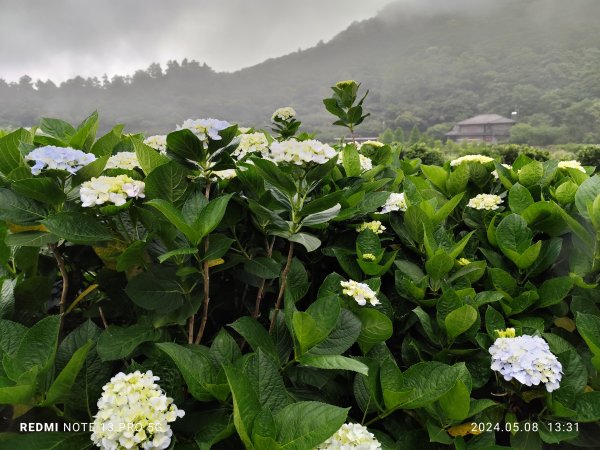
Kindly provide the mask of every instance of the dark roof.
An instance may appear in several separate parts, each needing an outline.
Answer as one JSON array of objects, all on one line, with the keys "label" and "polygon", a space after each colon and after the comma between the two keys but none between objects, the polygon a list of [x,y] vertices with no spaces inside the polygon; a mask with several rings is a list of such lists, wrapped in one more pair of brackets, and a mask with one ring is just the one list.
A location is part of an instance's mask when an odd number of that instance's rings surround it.
[{"label": "dark roof", "polygon": [[458,125],[469,125],[492,124],[503,124],[501,123],[509,124],[513,124],[517,122],[513,120],[496,114],[481,114],[483,115],[478,115],[460,122],[459,121]]}]

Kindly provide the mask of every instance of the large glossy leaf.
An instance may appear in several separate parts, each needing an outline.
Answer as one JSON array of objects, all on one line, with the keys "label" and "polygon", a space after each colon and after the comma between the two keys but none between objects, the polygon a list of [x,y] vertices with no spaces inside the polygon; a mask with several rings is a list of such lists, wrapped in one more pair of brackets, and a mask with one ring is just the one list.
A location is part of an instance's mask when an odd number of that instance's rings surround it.
[{"label": "large glossy leaf", "polygon": [[61,212],[53,215],[42,221],[42,222],[50,232],[73,243],[91,244],[95,242],[111,240],[113,237],[107,227],[94,218],[89,215],[76,212]]},{"label": "large glossy leaf", "polygon": [[144,324],[138,324],[127,327],[121,327],[112,325],[102,332],[97,343],[97,352],[104,362],[128,357],[141,343],[158,340],[161,335],[160,331]]}]

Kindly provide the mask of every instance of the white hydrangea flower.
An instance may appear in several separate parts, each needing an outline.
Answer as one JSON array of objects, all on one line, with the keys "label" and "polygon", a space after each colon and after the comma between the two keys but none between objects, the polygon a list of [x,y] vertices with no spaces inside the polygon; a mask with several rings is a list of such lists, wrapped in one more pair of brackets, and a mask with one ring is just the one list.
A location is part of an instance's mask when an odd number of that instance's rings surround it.
[{"label": "white hydrangea flower", "polygon": [[463,156],[451,161],[450,165],[453,167],[461,164],[467,162],[477,163],[484,164],[494,161],[494,159],[490,157],[482,155],[476,154],[478,155],[467,155]]},{"label": "white hydrangea flower", "polygon": [[302,165],[306,163],[312,163],[323,164],[333,158],[337,158],[338,154],[330,145],[314,140],[298,141],[294,139],[281,142],[273,142],[269,148],[262,153],[262,157],[276,163],[292,163],[298,165]]},{"label": "white hydrangea flower", "polygon": [[103,388],[103,393],[98,402],[98,412],[95,417],[93,431],[91,438],[95,445],[103,450],[144,449],[165,449],[170,446],[172,433],[169,423],[185,415],[184,411],[179,409],[173,403],[173,399],[166,396],[159,385],[154,382],[160,379],[150,371],[143,373],[137,371],[129,374],[120,373],[114,376]]},{"label": "white hydrangea flower", "polygon": [[249,131],[253,128],[247,127],[238,127],[238,129],[239,133],[244,134],[249,133]]},{"label": "white hydrangea flower", "polygon": [[[497,170],[495,170],[491,172],[491,174],[497,181],[499,178],[499,176]],[[501,164],[503,167],[509,170],[512,170],[512,166],[508,164],[503,164],[505,163]]]},{"label": "white hydrangea flower", "polygon": [[584,173],[586,173],[585,169],[581,164],[579,161],[573,160],[569,160],[567,161],[560,161],[558,164],[558,168],[565,169],[570,168],[578,170]]},{"label": "white hydrangea flower", "polygon": [[386,229],[386,227],[382,225],[381,221],[375,220],[377,221],[365,222],[359,225],[356,229],[357,232],[361,232],[367,229],[371,230],[373,233],[378,234],[382,234]]},{"label": "white hydrangea flower", "polygon": [[109,158],[105,167],[106,169],[110,169],[114,168],[132,170],[140,167],[140,165],[135,152],[119,152]]},{"label": "white hydrangea flower", "polygon": [[31,169],[32,175],[39,175],[43,169],[48,169],[63,170],[73,174],[86,165],[96,160],[96,156],[90,153],[86,153],[80,150],[67,147],[45,146],[33,150],[25,156],[25,161],[34,161],[35,163]]},{"label": "white hydrangea flower", "polygon": [[381,450],[382,447],[373,434],[369,432],[365,426],[355,423],[348,423],[350,424],[345,424],[332,436],[323,443],[317,447],[317,450]]},{"label": "white hydrangea flower", "polygon": [[482,210],[497,210],[503,202],[502,198],[500,196],[491,194],[478,194],[478,195],[470,199],[467,206],[475,209]]},{"label": "white hydrangea flower", "polygon": [[264,133],[257,132],[240,135],[240,142],[237,148],[233,153],[232,156],[239,160],[244,159],[249,153],[263,153],[268,151],[269,142]]},{"label": "white hydrangea flower", "polygon": [[499,337],[489,349],[492,359],[491,369],[500,373],[507,382],[514,379],[527,386],[537,385],[544,383],[547,391],[551,392],[559,387],[562,376],[562,366],[555,355],[550,352],[547,342],[539,336],[533,336],[525,335],[517,337],[509,337],[514,333],[505,333],[503,337]]},{"label": "white hydrangea flower", "polygon": [[386,202],[382,208],[378,213],[383,214],[395,211],[406,211],[408,207],[404,193],[391,193]]},{"label": "white hydrangea flower", "polygon": [[88,181],[83,183],[80,188],[80,197],[83,207],[89,207],[110,202],[117,206],[125,204],[128,198],[145,198],[144,192],[145,186],[144,182],[132,179],[131,177],[124,175],[113,177],[104,176],[95,177]]},{"label": "white hydrangea flower", "polygon": [[291,107],[284,107],[277,109],[272,115],[272,121],[276,121],[276,119],[280,120],[281,121],[287,121],[295,117],[296,115],[296,111]]},{"label": "white hydrangea flower", "polygon": [[380,302],[377,298],[375,293],[367,284],[354,281],[353,280],[339,282],[343,288],[343,294],[352,297],[359,305],[364,306],[368,302],[373,306],[380,304]]},{"label": "white hydrangea flower", "polygon": [[203,143],[207,143],[208,139],[215,140],[221,140],[221,137],[218,132],[231,126],[230,122],[211,118],[207,119],[188,119],[184,121],[182,125],[177,125],[176,130],[188,129],[194,133]]},{"label": "white hydrangea flower", "polygon": [[363,172],[373,169],[372,161],[371,159],[361,154],[359,154],[361,169],[362,173]]},{"label": "white hydrangea flower", "polygon": [[166,154],[167,143],[167,139],[166,135],[155,135],[147,138],[142,142],[158,151],[162,154]]}]

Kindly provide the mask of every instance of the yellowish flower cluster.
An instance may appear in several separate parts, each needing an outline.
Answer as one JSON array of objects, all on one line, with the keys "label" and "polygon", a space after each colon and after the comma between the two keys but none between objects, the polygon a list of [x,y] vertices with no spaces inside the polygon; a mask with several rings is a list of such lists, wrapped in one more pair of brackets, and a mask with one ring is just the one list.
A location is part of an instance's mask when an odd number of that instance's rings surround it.
[{"label": "yellowish flower cluster", "polygon": [[109,158],[105,167],[106,169],[110,169],[114,168],[130,170],[140,167],[137,157],[135,152],[119,152]]},{"label": "yellowish flower cluster", "polygon": [[463,156],[451,161],[450,164],[452,167],[457,166],[463,163],[477,163],[484,164],[495,161],[492,158],[487,156],[476,154],[478,155],[467,155]]},{"label": "yellowish flower cluster", "polygon": [[272,121],[287,121],[295,117],[296,115],[296,111],[291,107],[283,107],[278,109],[273,113],[272,117]]},{"label": "yellowish flower cluster", "polygon": [[479,194],[475,197],[470,199],[467,206],[475,209],[482,210],[497,210],[503,202],[502,198],[497,195],[489,194]]},{"label": "yellowish flower cluster", "polygon": [[88,181],[83,183],[80,188],[80,197],[83,207],[89,207],[110,202],[117,206],[125,204],[128,198],[145,198],[144,191],[145,186],[144,182],[132,179],[131,177],[124,175],[113,177],[104,176],[95,177]]},{"label": "yellowish flower cluster", "polygon": [[148,137],[144,140],[144,144],[148,145],[158,151],[162,154],[166,154],[167,143],[166,139],[166,135],[156,135]]},{"label": "yellowish flower cluster", "polygon": [[372,231],[373,233],[378,234],[382,234],[386,229],[386,227],[382,225],[381,221],[377,221],[365,222],[359,225],[356,229],[357,232],[361,232],[367,229]]},{"label": "yellowish flower cluster", "polygon": [[581,164],[581,163],[575,160],[569,160],[567,161],[560,161],[558,164],[558,168],[565,169],[570,168],[578,170],[584,173],[586,173],[585,169]]}]

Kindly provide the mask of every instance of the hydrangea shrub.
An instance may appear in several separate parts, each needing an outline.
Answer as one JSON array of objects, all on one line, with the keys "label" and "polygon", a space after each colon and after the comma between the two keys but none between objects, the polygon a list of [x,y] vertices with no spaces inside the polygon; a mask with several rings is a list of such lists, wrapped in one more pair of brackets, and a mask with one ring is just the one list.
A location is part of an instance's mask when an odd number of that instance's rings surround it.
[{"label": "hydrangea shrub", "polygon": [[[337,82],[324,105],[351,137],[329,144],[301,130],[301,112],[285,106],[274,113],[268,130],[243,128],[219,119],[188,119],[167,135],[124,134],[121,124],[98,137],[98,116],[94,113],[77,126],[45,117],[36,129],[19,129],[0,138],[0,247],[2,290],[0,297],[0,403],[3,414],[0,448],[211,449],[277,450],[446,448],[469,449],[591,447],[600,433],[600,175],[577,161],[538,160],[521,153],[507,162],[484,154],[469,154],[438,165],[403,157],[401,148],[377,142],[354,143],[355,131],[366,116],[366,93],[356,81]],[[22,432],[21,423],[95,424],[78,432]]]}]

